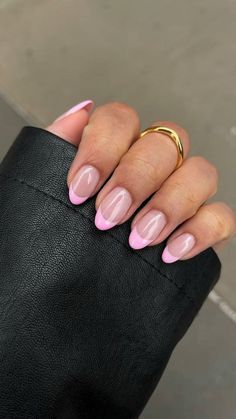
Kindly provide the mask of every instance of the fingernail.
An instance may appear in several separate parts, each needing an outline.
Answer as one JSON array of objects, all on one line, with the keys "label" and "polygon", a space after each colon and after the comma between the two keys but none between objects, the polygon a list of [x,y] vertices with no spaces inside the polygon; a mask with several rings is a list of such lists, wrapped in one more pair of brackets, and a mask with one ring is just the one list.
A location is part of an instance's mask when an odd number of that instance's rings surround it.
[{"label": "fingernail", "polygon": [[130,193],[124,188],[120,187],[116,187],[107,195],[101,203],[96,214],[95,219],[95,224],[98,229],[102,230],[106,230],[111,228],[121,221],[124,216],[130,207],[132,203],[132,199]]},{"label": "fingernail", "polygon": [[129,237],[129,243],[132,248],[136,249],[140,249],[145,247],[149,244],[155,239],[156,239],[166,224],[167,222],[165,214],[163,212],[156,210],[150,210],[137,222],[133,228]]},{"label": "fingernail", "polygon": [[188,253],[194,246],[196,242],[196,241],[195,237],[191,234],[187,233],[184,233],[171,241],[165,248],[162,255],[162,260],[167,263],[171,263],[176,261]]},{"label": "fingernail", "polygon": [[71,183],[69,189],[69,195],[70,201],[74,204],[78,205],[86,201],[89,197],[94,191],[98,183],[100,176],[99,172],[94,166],[90,165],[83,165],[76,174]]},{"label": "fingernail", "polygon": [[92,100],[88,100],[81,102],[74,106],[57,118],[55,121],[57,121],[61,119],[82,109],[86,109],[88,112],[89,113],[91,112],[94,106],[94,102]]}]

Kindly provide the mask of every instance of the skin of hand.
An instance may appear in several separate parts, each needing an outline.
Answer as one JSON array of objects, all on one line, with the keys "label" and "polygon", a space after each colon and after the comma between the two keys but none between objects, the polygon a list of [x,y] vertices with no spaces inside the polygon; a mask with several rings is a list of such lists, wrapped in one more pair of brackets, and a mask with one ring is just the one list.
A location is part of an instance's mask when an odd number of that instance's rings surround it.
[{"label": "skin of hand", "polygon": [[[86,100],[75,106],[58,118],[46,129],[78,147],[78,151],[68,173],[67,181],[70,201],[75,205],[80,205],[99,191],[96,200],[95,226],[102,231],[123,223],[130,218],[133,213],[137,211],[132,223],[128,244],[134,249],[140,249],[149,246],[154,246],[169,237],[161,258],[167,263],[189,259],[211,246],[218,252],[236,233],[236,216],[233,210],[223,202],[205,203],[217,192],[218,174],[216,167],[202,156],[187,157],[190,147],[189,137],[185,130],[173,122],[163,121],[155,121],[150,125],[162,125],[175,130],[180,137],[184,148],[184,159],[180,167],[175,169],[178,155],[176,145],[166,134],[152,132],[140,139],[140,122],[137,112],[127,104],[119,102],[110,102],[95,108],[92,100]],[[138,210],[140,205],[145,199],[149,200],[142,209]]]}]

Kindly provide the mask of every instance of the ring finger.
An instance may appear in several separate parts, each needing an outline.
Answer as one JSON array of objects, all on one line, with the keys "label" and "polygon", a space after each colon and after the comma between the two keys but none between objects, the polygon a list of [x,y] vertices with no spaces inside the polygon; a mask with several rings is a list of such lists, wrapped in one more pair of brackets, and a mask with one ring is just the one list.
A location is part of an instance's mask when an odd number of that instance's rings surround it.
[{"label": "ring finger", "polygon": [[148,203],[136,216],[132,222],[132,230],[129,239],[130,246],[138,250],[148,245],[154,245],[163,241],[175,228],[186,220],[194,216],[199,208],[205,201],[216,193],[217,187],[217,172],[214,166],[204,158],[200,156],[195,156],[185,160],[181,167],[177,170],[165,181],[161,187]]}]

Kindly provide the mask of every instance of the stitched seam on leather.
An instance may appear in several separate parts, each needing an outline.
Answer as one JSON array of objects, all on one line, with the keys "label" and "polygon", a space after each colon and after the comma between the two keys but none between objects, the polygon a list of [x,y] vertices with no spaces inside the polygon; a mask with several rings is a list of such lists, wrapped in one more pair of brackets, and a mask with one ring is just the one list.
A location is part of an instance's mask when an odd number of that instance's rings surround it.
[{"label": "stitched seam on leather", "polygon": [[[151,267],[155,270],[170,282],[175,285],[178,290],[192,303],[193,303],[197,311],[199,309],[198,308],[193,298],[187,294],[183,287],[179,286],[173,279],[169,277],[161,271],[154,265],[148,261],[139,254],[134,252],[132,249],[127,246],[108,231],[106,233],[124,247],[133,253]],[[0,172],[0,176],[4,177],[11,180],[16,181],[27,186],[32,189],[41,193],[55,201],[70,209],[76,213],[80,214],[83,217],[90,222],[94,224],[94,223],[91,219],[81,212],[77,210],[68,204],[48,193],[23,180],[1,173]]]}]

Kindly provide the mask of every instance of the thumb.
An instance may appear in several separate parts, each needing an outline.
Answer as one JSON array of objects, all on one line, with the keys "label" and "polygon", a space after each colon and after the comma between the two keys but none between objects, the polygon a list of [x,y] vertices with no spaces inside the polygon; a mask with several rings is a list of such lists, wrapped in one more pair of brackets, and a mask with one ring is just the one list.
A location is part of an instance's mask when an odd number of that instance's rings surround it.
[{"label": "thumb", "polygon": [[45,129],[48,131],[59,136],[65,140],[77,146],[78,146],[81,139],[82,133],[85,127],[88,123],[89,117],[92,110],[94,106],[93,100],[86,100],[76,105],[72,108],[59,117],[50,125]]}]

